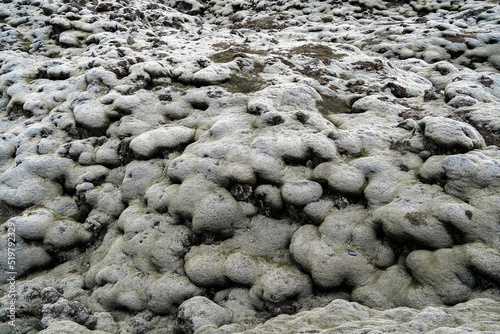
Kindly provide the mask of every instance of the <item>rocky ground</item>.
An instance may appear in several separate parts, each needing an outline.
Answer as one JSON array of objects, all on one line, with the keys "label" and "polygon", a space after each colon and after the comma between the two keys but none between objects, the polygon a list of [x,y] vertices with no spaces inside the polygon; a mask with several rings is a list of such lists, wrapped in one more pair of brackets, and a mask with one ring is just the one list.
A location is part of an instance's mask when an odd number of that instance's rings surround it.
[{"label": "rocky ground", "polygon": [[[499,333],[500,327],[500,8],[497,1],[448,0],[388,1],[358,0],[303,1],[205,0],[115,0],[111,1],[3,0],[0,6],[0,201],[2,288],[0,333],[199,333]],[[15,286],[15,327],[8,310]],[[14,285],[7,279],[16,271]]]}]

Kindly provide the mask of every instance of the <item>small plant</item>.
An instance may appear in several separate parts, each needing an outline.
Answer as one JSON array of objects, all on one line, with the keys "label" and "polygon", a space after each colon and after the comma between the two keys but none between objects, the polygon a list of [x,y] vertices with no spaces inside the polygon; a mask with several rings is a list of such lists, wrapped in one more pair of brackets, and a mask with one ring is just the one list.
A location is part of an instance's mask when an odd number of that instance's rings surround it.
[{"label": "small plant", "polygon": [[[262,29],[263,30],[270,30],[275,29],[280,30],[286,28],[285,24],[275,21],[275,15],[268,15],[270,16],[260,18],[247,20],[241,23],[237,23],[230,27],[234,29],[244,28],[258,30]],[[278,19],[283,19],[282,17],[278,17]]]},{"label": "small plant", "polygon": [[[228,44],[228,49],[220,52],[215,53],[208,57],[214,62],[217,63],[226,63],[231,61],[240,54],[254,54],[266,56],[269,53],[265,50],[253,50],[245,46],[240,46]],[[218,46],[222,45],[219,42]]]},{"label": "small plant", "polygon": [[322,95],[322,101],[316,103],[316,107],[318,108],[319,112],[325,115],[331,114],[350,113],[351,109],[340,97],[336,96],[328,96]]},{"label": "small plant", "polygon": [[384,66],[381,60],[377,59],[376,58],[373,62],[369,61],[359,61],[352,64],[353,65],[355,65],[353,69],[357,69],[369,71],[377,71],[381,70],[385,67]]},{"label": "small plant", "polygon": [[446,36],[442,36],[444,39],[450,42],[455,43],[464,43],[465,41],[465,36],[463,35],[458,35],[452,36],[448,35]]},{"label": "small plant", "polygon": [[343,53],[334,53],[332,49],[329,46],[321,44],[304,44],[306,45],[299,46],[291,49],[290,52],[292,54],[300,54],[320,59],[321,60],[326,58],[329,59],[340,59],[347,55]]},{"label": "small plant", "polygon": [[241,93],[246,94],[251,93],[257,91],[261,89],[265,82],[258,74],[264,70],[265,64],[255,61],[253,64],[253,69],[249,71],[242,71],[238,73],[233,73],[229,79],[221,85],[229,92],[232,93]]},{"label": "small plant", "polygon": [[410,213],[406,213],[404,217],[405,219],[409,220],[412,225],[420,226],[421,225],[427,225],[426,214],[422,212],[408,212]]},{"label": "small plant", "polygon": [[228,81],[221,85],[229,92],[232,93],[243,93],[245,94],[254,92],[260,90],[264,83],[263,79],[257,75],[255,75],[248,73],[243,73],[237,74],[231,76]]},{"label": "small plant", "polygon": [[391,142],[390,147],[388,147],[392,150],[400,152],[399,153],[403,155],[407,154],[409,149],[410,149],[410,144],[408,140],[408,138],[402,138],[398,140]]}]

